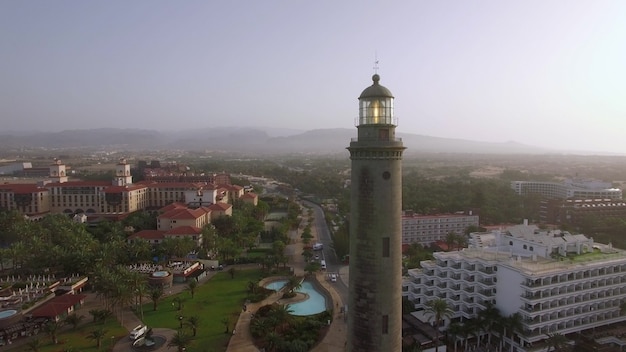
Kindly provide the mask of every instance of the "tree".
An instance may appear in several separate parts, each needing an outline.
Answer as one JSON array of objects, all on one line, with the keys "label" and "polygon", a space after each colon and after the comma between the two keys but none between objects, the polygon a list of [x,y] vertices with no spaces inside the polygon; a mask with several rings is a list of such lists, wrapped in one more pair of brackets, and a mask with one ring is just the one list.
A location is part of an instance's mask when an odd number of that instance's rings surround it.
[{"label": "tree", "polygon": [[84,316],[75,314],[71,314],[66,317],[64,321],[66,322],[64,323],[71,325],[73,330],[77,329],[76,328],[84,318]]},{"label": "tree", "polygon": [[493,334],[492,332],[497,322],[501,320],[501,316],[499,310],[491,302],[487,301],[485,305],[487,307],[478,313],[478,318],[484,322],[484,326],[486,331],[488,335],[488,340],[487,344],[490,345],[491,343],[491,339]]},{"label": "tree", "polygon": [[303,281],[301,277],[297,276],[290,276],[285,286],[287,287],[287,291],[290,292],[296,291],[302,287],[302,283]]},{"label": "tree", "polygon": [[61,323],[54,320],[50,321],[44,325],[44,330],[50,337],[53,344],[57,344],[58,342],[58,336],[57,338],[58,331],[61,326]]},{"label": "tree", "polygon": [[[515,338],[515,333],[523,331],[522,317],[519,313],[515,313],[504,319],[504,325],[505,329],[509,332],[510,336],[510,351],[513,352],[513,346]],[[505,334],[506,336],[506,331]]]},{"label": "tree", "polygon": [[28,351],[37,352],[43,347],[41,341],[37,338],[35,338],[27,343],[26,346],[28,347]]},{"label": "tree", "polygon": [[197,328],[199,327],[200,322],[200,318],[197,316],[192,316],[188,318],[187,317],[186,325],[190,327],[192,330],[192,336],[195,337],[197,332]]},{"label": "tree", "polygon": [[458,351],[457,350],[457,346],[458,338],[462,333],[462,329],[463,329],[462,325],[457,322],[452,322],[448,327],[447,331],[447,335],[449,339],[453,341],[454,347],[454,352]]},{"label": "tree", "polygon": [[435,341],[435,352],[438,352],[439,343],[439,328],[443,320],[452,316],[453,312],[447,303],[444,299],[434,299],[427,302],[425,314],[430,316],[431,319],[434,319],[435,325],[435,334],[436,332]]},{"label": "tree", "polygon": [[192,300],[194,297],[195,291],[198,285],[198,281],[194,279],[190,279],[187,284],[186,289],[186,290],[190,292]]},{"label": "tree", "polygon": [[184,297],[183,299],[180,295],[175,297],[174,297],[172,301],[174,304],[175,302],[177,306],[177,310],[180,311],[182,310],[183,304],[185,302]]},{"label": "tree", "polygon": [[274,304],[270,312],[269,317],[271,321],[275,322],[274,329],[277,332],[283,332],[293,323],[295,319],[293,315],[292,316],[293,311],[289,305]]},{"label": "tree", "polygon": [[153,311],[157,311],[157,306],[161,298],[163,297],[164,293],[163,289],[161,286],[157,286],[152,289],[149,293],[151,299],[153,303]]},{"label": "tree", "polygon": [[176,347],[178,351],[179,352],[183,352],[189,345],[192,339],[192,337],[185,334],[182,330],[178,330],[176,334],[173,336],[168,344],[168,347]]},{"label": "tree", "polygon": [[226,334],[229,333],[230,321],[231,320],[227,317],[224,317],[221,321],[225,328],[225,332]]},{"label": "tree", "polygon": [[108,331],[103,328],[100,328],[96,330],[92,330],[87,337],[89,339],[95,340],[96,342],[97,348],[100,349],[102,344],[102,340],[107,333]]},{"label": "tree", "polygon": [[556,332],[557,333],[548,333],[546,343],[547,347],[546,351],[550,351],[559,352],[567,350],[567,346],[568,339],[560,333]]}]

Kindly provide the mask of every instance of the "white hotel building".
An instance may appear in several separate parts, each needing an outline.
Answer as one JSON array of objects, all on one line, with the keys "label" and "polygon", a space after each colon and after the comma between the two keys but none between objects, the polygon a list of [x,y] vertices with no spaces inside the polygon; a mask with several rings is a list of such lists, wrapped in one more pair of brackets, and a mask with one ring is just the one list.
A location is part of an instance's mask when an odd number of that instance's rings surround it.
[{"label": "white hotel building", "polygon": [[544,198],[559,199],[609,199],[622,200],[622,190],[617,188],[613,188],[611,183],[601,181],[585,179],[567,179],[560,183],[554,182],[522,181],[511,181],[511,187],[518,195],[539,194]]},{"label": "white hotel building", "polygon": [[626,301],[626,252],[607,245],[598,244],[583,235],[575,235],[559,231],[541,231],[536,226],[518,225],[505,230],[486,234],[474,234],[469,248],[459,251],[434,253],[434,260],[422,262],[422,269],[410,269],[403,283],[403,294],[416,305],[415,316],[426,322],[423,311],[427,302],[437,298],[445,299],[454,312],[452,319],[460,321],[477,317],[477,313],[486,308],[486,302],[492,302],[505,318],[519,312],[523,321],[523,331],[517,333],[513,341],[505,339],[507,344],[513,343],[518,351],[531,351],[531,345],[547,338],[547,334],[556,332],[565,335],[624,321],[626,316],[621,314],[620,305]]},{"label": "white hotel building", "polygon": [[437,241],[445,241],[448,234],[453,233],[459,235],[464,235],[466,229],[471,226],[479,226],[479,216],[471,213],[467,214],[452,214],[430,215],[419,215],[409,211],[404,211],[402,218],[402,244],[418,243],[426,247]]}]

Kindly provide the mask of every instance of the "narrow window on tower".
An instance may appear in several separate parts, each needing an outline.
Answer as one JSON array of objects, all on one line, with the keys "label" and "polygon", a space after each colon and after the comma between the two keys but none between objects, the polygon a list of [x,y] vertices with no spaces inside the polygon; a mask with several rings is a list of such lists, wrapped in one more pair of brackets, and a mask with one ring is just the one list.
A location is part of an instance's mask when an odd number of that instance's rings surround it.
[{"label": "narrow window on tower", "polygon": [[388,237],[384,237],[382,240],[382,256],[385,257],[390,257],[390,238]]},{"label": "narrow window on tower", "polygon": [[388,334],[388,315],[383,315],[382,318],[382,334]]}]

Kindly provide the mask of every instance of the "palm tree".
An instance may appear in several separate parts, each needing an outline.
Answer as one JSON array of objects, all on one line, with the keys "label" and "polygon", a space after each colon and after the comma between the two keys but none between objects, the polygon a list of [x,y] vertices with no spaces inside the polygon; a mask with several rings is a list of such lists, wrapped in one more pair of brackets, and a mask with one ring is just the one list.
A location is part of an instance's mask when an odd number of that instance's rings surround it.
[{"label": "palm tree", "polygon": [[553,351],[558,352],[567,350],[567,342],[569,341],[566,337],[561,334],[557,332],[555,333],[549,333],[546,335],[547,337],[546,343],[547,347],[546,351],[551,351],[553,347]]},{"label": "palm tree", "polygon": [[194,297],[195,291],[198,285],[198,281],[194,279],[190,279],[186,287],[186,290],[190,292],[192,300]]},{"label": "palm tree", "polygon": [[274,327],[275,331],[279,332],[284,331],[293,323],[295,319],[293,315],[292,316],[293,311],[289,305],[274,304],[268,317],[275,323]]},{"label": "palm tree", "polygon": [[288,292],[292,292],[297,290],[302,287],[302,278],[298,276],[291,276],[286,284],[287,290]]},{"label": "palm tree", "polygon": [[53,344],[57,344],[58,342],[57,334],[60,327],[61,327],[61,323],[57,321],[53,320],[51,321],[50,321],[44,325],[44,331],[49,335],[51,339]]},{"label": "palm tree", "polygon": [[183,304],[186,301],[180,296],[176,296],[172,301],[172,302],[177,304],[177,310],[180,311],[182,310]]},{"label": "palm tree", "polygon": [[454,351],[456,352],[457,351],[457,347],[458,337],[462,334],[462,330],[463,328],[461,324],[457,322],[452,322],[448,327],[446,331],[449,339],[453,341],[454,345]]},{"label": "palm tree", "polygon": [[436,333],[435,340],[435,352],[438,352],[439,342],[439,327],[442,321],[452,316],[453,312],[447,303],[444,299],[434,299],[427,302],[426,305],[426,315],[430,315],[430,319],[434,319],[435,323],[435,329]]},{"label": "palm tree", "polygon": [[192,339],[193,338],[187,335],[183,332],[184,331],[178,330],[176,334],[173,336],[168,344],[168,347],[176,347],[178,351],[178,352],[182,352],[187,348],[190,343]]},{"label": "palm tree", "polygon": [[75,314],[70,314],[72,315],[68,315],[64,320],[65,323],[71,325],[73,330],[77,329],[76,328],[84,318],[84,316]]},{"label": "palm tree", "polygon": [[87,337],[89,339],[95,340],[96,342],[97,348],[100,349],[102,344],[102,340],[105,335],[106,335],[108,331],[102,328],[99,328],[99,329],[91,331]]},{"label": "palm tree", "polygon": [[195,337],[197,332],[197,328],[199,327],[200,319],[198,316],[192,316],[188,318],[187,319],[186,325],[188,325],[192,330],[192,336]]},{"label": "palm tree", "polygon": [[492,331],[494,327],[501,317],[499,310],[489,301],[485,303],[486,308],[478,313],[478,318],[484,322],[484,326],[486,331],[488,335],[488,340],[487,344],[490,345],[491,343]]},{"label": "palm tree", "polygon": [[504,325],[510,335],[510,351],[513,352],[513,347],[516,333],[523,331],[522,316],[518,313],[514,313],[505,319],[505,323]]},{"label": "palm tree", "polygon": [[34,338],[36,339],[30,341],[25,345],[28,347],[28,351],[37,352],[42,348],[42,346],[41,342],[38,338]]},{"label": "palm tree", "polygon": [[161,286],[157,286],[150,290],[149,294],[151,299],[153,303],[153,311],[156,311],[158,303],[163,296],[164,294],[163,289]]},{"label": "palm tree", "polygon": [[268,351],[272,352],[277,350],[277,349],[279,345],[281,341],[282,343],[282,337],[278,334],[275,332],[268,332],[265,336],[265,341]]},{"label": "palm tree", "polygon": [[254,337],[258,337],[263,336],[266,332],[267,334],[268,326],[269,328],[268,320],[263,318],[257,318],[252,320],[250,327],[251,333]]}]

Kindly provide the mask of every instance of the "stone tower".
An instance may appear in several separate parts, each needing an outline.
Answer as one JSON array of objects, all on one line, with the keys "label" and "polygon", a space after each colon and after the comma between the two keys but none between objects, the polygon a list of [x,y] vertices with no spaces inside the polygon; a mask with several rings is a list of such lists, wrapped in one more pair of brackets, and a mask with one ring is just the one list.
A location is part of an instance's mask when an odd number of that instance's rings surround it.
[{"label": "stone tower", "polygon": [[358,137],[352,140],[349,147],[351,166],[350,251],[348,320],[348,350],[353,352],[368,351],[401,351],[401,309],[402,303],[401,270],[402,154],[405,149],[401,140],[395,137],[396,123],[393,108],[393,96],[389,90],[379,84],[380,77],[376,73],[372,78],[373,84],[364,90],[359,97]]}]

